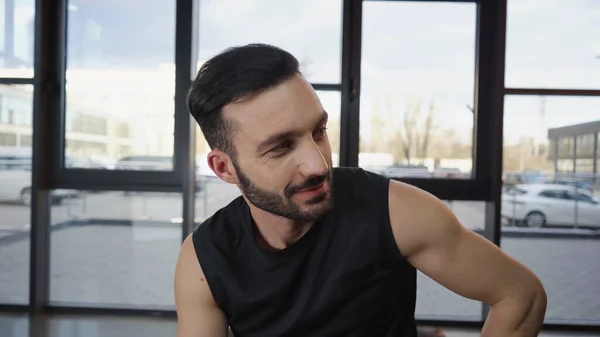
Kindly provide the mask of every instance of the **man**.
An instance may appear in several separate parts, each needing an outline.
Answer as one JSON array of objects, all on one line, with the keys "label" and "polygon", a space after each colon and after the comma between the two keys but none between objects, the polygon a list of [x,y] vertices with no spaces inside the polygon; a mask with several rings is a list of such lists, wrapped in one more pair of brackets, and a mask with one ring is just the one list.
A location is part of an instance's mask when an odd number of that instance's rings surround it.
[{"label": "man", "polygon": [[488,241],[461,226],[448,208],[432,195],[416,188],[358,168],[333,168],[327,131],[327,116],[315,92],[298,69],[298,61],[290,54],[273,46],[256,44],[229,49],[203,64],[189,92],[188,108],[199,124],[211,150],[206,160],[219,179],[238,186],[242,195],[210,217],[184,241],[176,268],[175,296],[178,318],[178,337],[226,337],[229,326],[235,336],[417,336],[414,318],[417,269],[459,295],[488,303],[491,309],[481,335],[490,337],[536,336],[540,329],[546,309],[546,295],[538,277]]}]

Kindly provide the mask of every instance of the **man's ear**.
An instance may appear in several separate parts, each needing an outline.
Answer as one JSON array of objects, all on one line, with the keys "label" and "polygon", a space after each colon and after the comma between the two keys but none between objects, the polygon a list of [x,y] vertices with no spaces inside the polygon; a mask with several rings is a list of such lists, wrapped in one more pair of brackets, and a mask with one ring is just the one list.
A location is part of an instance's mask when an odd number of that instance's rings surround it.
[{"label": "man's ear", "polygon": [[219,150],[211,150],[207,157],[207,161],[209,166],[214,173],[222,180],[228,183],[233,184],[238,184],[239,182],[234,166],[230,157],[225,153]]}]

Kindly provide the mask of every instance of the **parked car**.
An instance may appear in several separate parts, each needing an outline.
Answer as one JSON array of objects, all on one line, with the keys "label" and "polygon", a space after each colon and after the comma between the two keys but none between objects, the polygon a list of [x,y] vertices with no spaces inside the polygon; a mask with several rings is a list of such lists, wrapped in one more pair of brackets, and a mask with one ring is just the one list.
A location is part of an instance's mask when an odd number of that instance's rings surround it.
[{"label": "parked car", "polygon": [[546,183],[551,184],[557,184],[569,186],[586,190],[590,192],[591,193],[593,193],[593,189],[592,184],[584,180],[568,180],[558,179],[554,179],[546,182]]},{"label": "parked car", "polygon": [[578,189],[568,185],[539,183],[540,184],[517,184],[508,189],[503,193],[501,211],[502,217],[517,225],[524,225],[530,227],[559,226],[575,226],[600,228],[600,201],[595,196],[585,189]]},{"label": "parked car", "polygon": [[503,180],[504,184],[510,186],[518,184],[528,184],[541,183],[545,181],[545,177],[539,172],[531,171],[526,171],[524,172],[518,172],[504,173]]},{"label": "parked car", "polygon": [[[31,205],[31,184],[32,180],[31,173],[31,156],[20,154],[0,154],[0,201],[5,202],[18,202],[26,206]],[[59,204],[66,199],[76,198],[80,195],[79,191],[62,189],[57,189],[50,192],[51,200],[53,204]]]},{"label": "parked car", "polygon": [[461,179],[466,179],[470,178],[470,173],[466,173],[457,168],[448,168],[440,167],[433,170],[433,177],[436,178]]},{"label": "parked car", "polygon": [[119,159],[115,166],[115,170],[137,170],[144,171],[142,170],[157,171],[169,171],[173,169],[173,156],[127,156]]},{"label": "parked car", "polygon": [[[119,159],[114,169],[121,170],[134,170],[141,171],[145,170],[154,171],[169,171],[173,169],[173,157],[169,156],[130,156]],[[196,159],[195,182],[196,186],[195,187],[197,193],[203,191],[208,183],[217,183],[221,182],[220,180],[209,167],[197,159]]]}]

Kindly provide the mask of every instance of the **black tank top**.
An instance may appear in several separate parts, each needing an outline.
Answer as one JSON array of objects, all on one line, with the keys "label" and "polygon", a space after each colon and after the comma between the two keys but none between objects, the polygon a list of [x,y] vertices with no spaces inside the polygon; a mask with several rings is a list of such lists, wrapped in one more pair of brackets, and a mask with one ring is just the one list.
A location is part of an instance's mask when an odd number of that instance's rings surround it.
[{"label": "black tank top", "polygon": [[249,207],[240,196],[208,219],[193,232],[193,240],[197,255],[216,303],[223,309],[235,337],[306,336],[388,336],[417,337],[414,317],[416,294],[416,270],[402,256],[395,242],[389,220],[388,199],[389,179],[358,168],[335,168],[333,174],[334,210],[315,224],[294,244],[281,251],[266,251],[256,243]]}]

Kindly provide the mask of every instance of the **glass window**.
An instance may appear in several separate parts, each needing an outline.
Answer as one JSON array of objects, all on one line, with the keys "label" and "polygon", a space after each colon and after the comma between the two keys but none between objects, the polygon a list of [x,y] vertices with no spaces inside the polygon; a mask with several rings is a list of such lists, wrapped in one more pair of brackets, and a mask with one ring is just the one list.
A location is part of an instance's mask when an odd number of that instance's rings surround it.
[{"label": "glass window", "polygon": [[577,158],[593,158],[594,150],[594,142],[595,134],[589,134],[577,136]]},{"label": "glass window", "polygon": [[182,236],[181,217],[182,201],[180,193],[144,192],[140,193],[55,190],[54,193],[62,198],[61,202],[52,208],[50,302],[55,303],[99,307],[121,307],[174,310],[173,287],[173,277]]},{"label": "glass window", "polygon": [[[201,219],[205,219],[213,215],[216,211],[225,206],[240,195],[239,189],[234,185],[230,185],[217,178],[213,171],[209,168],[206,159],[210,149],[199,127],[197,125],[196,134],[196,188],[197,192],[195,213],[197,218]],[[331,91],[318,91],[317,93],[325,110],[328,112],[329,118],[327,128],[328,137],[331,144],[333,166],[338,166],[339,162],[340,120],[341,96],[339,92]]]},{"label": "glass window", "polygon": [[543,191],[539,193],[539,196],[550,198],[560,198],[562,194],[560,191],[548,190],[547,191]]},{"label": "glass window", "polygon": [[[451,319],[470,320],[477,321],[481,320],[482,303],[462,297],[445,288],[418,270],[417,275],[417,300],[415,314],[417,319]],[[477,201],[444,201],[464,227],[481,234],[485,226],[485,203]]]},{"label": "glass window", "polygon": [[[93,161],[90,167],[112,169],[173,170],[172,158],[174,147],[174,80],[175,2],[163,0],[153,2],[152,6],[146,6],[140,1],[131,1],[118,5],[114,2],[95,2],[71,0],[69,5],[68,28],[67,93],[65,127],[65,155],[75,159],[65,162],[68,166],[76,160],[80,162],[87,160]],[[139,160],[133,162],[122,160],[127,156],[137,156]],[[161,158],[169,158],[167,166]]]},{"label": "glass window", "polygon": [[[535,172],[545,177],[546,190],[562,191],[559,198],[550,199],[533,196],[512,202],[510,198],[504,198],[501,205],[502,215],[505,220],[502,230],[501,246],[506,252],[533,270],[540,278],[548,294],[547,322],[600,322],[600,312],[596,309],[600,300],[598,288],[599,270],[588,266],[597,264],[598,252],[598,241],[594,229],[600,228],[600,208],[596,205],[575,200],[568,192],[579,188],[586,189],[593,188],[591,175],[577,172],[554,172],[554,158],[537,154],[533,149],[548,144],[548,129],[571,126],[597,120],[600,109],[600,97],[567,97],[505,96],[504,109],[504,171]],[[561,166],[567,164],[558,162],[558,170],[562,171]],[[527,235],[518,227],[527,227]],[[598,193],[597,187],[593,193]]]},{"label": "glass window", "polygon": [[202,0],[199,7],[199,66],[208,59],[229,47],[251,43],[266,43],[278,46],[288,51],[298,58],[304,75],[312,83],[341,83],[342,1],[296,0],[291,1],[269,0]]},{"label": "glass window", "polygon": [[[31,137],[32,131],[31,120],[24,125],[15,125],[2,118],[0,122],[0,173],[0,304],[27,304],[29,299],[30,216],[31,184],[31,143],[22,142],[23,137]],[[31,117],[33,105],[33,87],[29,85],[0,85],[0,95],[4,100],[0,111],[5,112],[8,103],[21,106],[20,112]]]},{"label": "glass window", "polygon": [[363,3],[363,11],[360,116],[360,144],[359,165],[363,168],[390,176],[403,177],[471,178],[474,116],[473,112],[475,68],[476,3],[391,2],[368,1]]},{"label": "glass window", "polygon": [[576,193],[576,200],[585,202],[589,203],[593,203],[594,200],[593,197],[587,194],[580,193]]},{"label": "glass window", "polygon": [[578,173],[589,173],[589,174],[593,173],[593,159],[577,159],[575,162],[575,172]]},{"label": "glass window", "polygon": [[559,158],[571,158],[573,157],[574,149],[574,139],[573,137],[570,137],[566,138],[560,138],[558,141],[558,152]]},{"label": "glass window", "polygon": [[600,31],[600,2],[588,0],[580,1],[508,0],[506,44],[506,87],[517,87],[587,89],[600,89],[600,52],[596,39],[590,38],[589,33]]},{"label": "glass window", "polygon": [[35,4],[35,0],[0,0],[0,77],[33,77],[34,34]]}]

